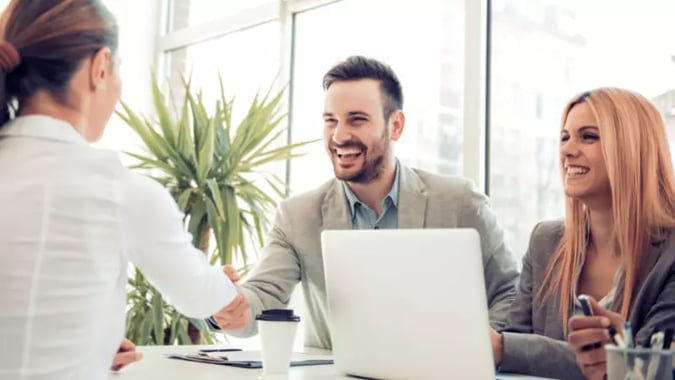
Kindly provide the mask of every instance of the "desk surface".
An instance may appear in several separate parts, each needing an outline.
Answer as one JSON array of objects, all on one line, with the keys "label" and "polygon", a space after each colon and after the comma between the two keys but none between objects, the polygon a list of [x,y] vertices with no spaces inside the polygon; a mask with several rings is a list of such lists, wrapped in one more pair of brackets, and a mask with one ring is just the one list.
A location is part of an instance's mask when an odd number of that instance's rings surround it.
[{"label": "desk surface", "polygon": [[[158,379],[167,380],[221,380],[225,379],[252,380],[258,380],[262,373],[262,369],[245,369],[226,366],[191,362],[166,358],[166,354],[181,354],[194,353],[204,346],[139,346],[137,350],[143,352],[144,358],[139,362],[133,364],[119,372],[109,374],[109,380],[151,380]],[[323,380],[334,379],[352,380],[356,378],[341,375],[333,365],[321,365],[317,366],[296,367],[290,368],[288,380]],[[501,374],[496,379],[513,380],[529,380],[542,379],[533,377]],[[330,358],[329,352],[324,351],[308,352],[314,358],[319,357]]]}]

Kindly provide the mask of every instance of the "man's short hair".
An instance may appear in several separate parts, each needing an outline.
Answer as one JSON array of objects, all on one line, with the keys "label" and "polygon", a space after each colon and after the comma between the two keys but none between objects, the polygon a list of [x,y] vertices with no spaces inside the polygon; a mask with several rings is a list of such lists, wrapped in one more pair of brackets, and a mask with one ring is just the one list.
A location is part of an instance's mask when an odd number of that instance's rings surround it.
[{"label": "man's short hair", "polygon": [[388,120],[392,112],[403,109],[403,96],[400,82],[393,70],[386,64],[374,59],[361,56],[351,56],[332,67],[323,77],[323,84],[324,90],[328,90],[331,85],[335,82],[347,81],[365,79],[372,79],[380,82],[380,89],[382,94],[383,108],[385,120]]}]

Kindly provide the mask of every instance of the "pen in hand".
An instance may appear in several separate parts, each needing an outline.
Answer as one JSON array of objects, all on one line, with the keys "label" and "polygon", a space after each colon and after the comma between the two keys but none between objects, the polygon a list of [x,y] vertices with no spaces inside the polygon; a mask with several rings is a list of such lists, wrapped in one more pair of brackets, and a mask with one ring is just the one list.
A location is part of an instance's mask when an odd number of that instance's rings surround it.
[{"label": "pen in hand", "polygon": [[[585,316],[593,316],[591,305],[587,295],[579,295],[578,298],[582,308],[582,310]],[[589,350],[601,348],[602,344],[599,342],[594,343],[590,344],[582,348],[585,350]],[[610,334],[610,338],[612,338],[614,334]]]}]

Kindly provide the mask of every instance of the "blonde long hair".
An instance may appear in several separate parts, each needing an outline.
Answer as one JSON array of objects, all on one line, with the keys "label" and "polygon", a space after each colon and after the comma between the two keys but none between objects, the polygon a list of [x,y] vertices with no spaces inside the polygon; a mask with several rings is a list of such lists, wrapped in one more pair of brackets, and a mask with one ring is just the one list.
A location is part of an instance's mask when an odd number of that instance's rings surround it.
[{"label": "blonde long hair", "polygon": [[[567,104],[562,119],[563,127],[571,109],[579,103],[587,103],[597,122],[603,156],[606,166],[611,189],[612,205],[616,241],[624,266],[623,293],[616,292],[614,307],[627,320],[635,296],[640,287],[641,253],[652,239],[661,237],[662,229],[675,226],[675,182],[670,152],[664,122],[660,113],[652,103],[639,94],[619,88],[600,88],[575,97]],[[559,288],[563,330],[567,335],[567,324],[573,305],[574,291],[588,241],[589,217],[584,205],[577,199],[566,197],[566,215],[564,233],[552,260],[548,265],[540,295],[545,291],[544,298],[552,298]],[[566,173],[561,162],[563,179]]]}]

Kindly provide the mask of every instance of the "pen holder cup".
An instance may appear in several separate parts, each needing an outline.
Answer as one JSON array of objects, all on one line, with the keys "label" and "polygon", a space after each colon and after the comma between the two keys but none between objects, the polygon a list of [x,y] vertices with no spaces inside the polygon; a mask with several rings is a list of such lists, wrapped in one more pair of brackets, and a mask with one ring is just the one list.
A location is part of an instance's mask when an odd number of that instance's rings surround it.
[{"label": "pen holder cup", "polygon": [[675,363],[675,349],[663,350],[654,350],[647,348],[624,348],[613,345],[606,345],[607,373],[607,380],[675,380],[673,374]]}]

